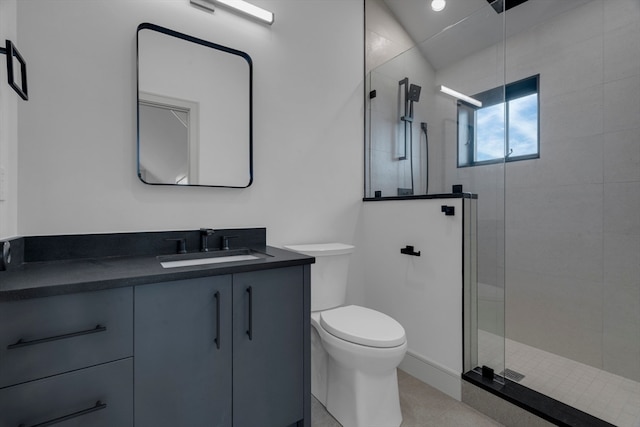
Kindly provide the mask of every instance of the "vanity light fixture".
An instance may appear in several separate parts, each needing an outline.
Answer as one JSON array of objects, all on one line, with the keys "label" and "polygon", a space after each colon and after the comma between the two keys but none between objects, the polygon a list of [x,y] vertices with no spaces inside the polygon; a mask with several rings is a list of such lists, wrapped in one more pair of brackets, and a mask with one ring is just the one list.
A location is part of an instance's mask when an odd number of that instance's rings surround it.
[{"label": "vanity light fixture", "polygon": [[274,13],[254,5],[243,0],[190,0],[191,3],[212,11],[214,11],[213,4],[218,4],[258,20],[269,25],[272,25],[274,21]]},{"label": "vanity light fixture", "polygon": [[441,85],[440,90],[441,92],[449,95],[466,102],[480,108],[483,105],[482,102],[476,99],[449,88],[445,86]]},{"label": "vanity light fixture", "polygon": [[443,10],[445,8],[446,4],[446,0],[432,0],[431,5],[432,10],[439,12]]}]

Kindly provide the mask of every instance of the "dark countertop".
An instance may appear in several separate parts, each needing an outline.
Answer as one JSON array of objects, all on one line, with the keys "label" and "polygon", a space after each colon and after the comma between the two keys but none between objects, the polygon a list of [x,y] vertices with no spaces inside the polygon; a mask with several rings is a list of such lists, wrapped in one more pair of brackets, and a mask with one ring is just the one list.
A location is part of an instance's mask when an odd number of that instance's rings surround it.
[{"label": "dark countertop", "polygon": [[[246,247],[267,255],[260,259],[181,267],[163,268],[157,255],[162,255],[164,259],[175,250],[175,243],[166,237],[188,236],[187,247],[191,255],[198,256],[197,243],[199,238],[197,232],[177,232],[66,236],[52,236],[16,239],[12,245],[17,259],[9,269],[0,272],[0,302],[18,300],[163,282],[310,264],[316,262],[313,257],[265,245],[264,230],[240,230],[223,230],[219,234],[232,235],[239,244],[235,249]],[[51,242],[57,242],[63,249],[53,256],[51,251],[42,251],[43,247],[51,246]],[[77,253],[69,255],[70,248]],[[89,249],[78,249],[81,245]],[[225,253],[219,250],[214,253]],[[158,248],[166,250],[158,252]]]},{"label": "dark countertop", "polygon": [[310,264],[314,262],[314,258],[304,255],[268,246],[262,251],[270,257],[251,260],[164,269],[155,256],[92,258],[41,262],[28,262],[13,270],[0,271],[0,301],[7,301],[34,298],[89,291],[203,277]]}]

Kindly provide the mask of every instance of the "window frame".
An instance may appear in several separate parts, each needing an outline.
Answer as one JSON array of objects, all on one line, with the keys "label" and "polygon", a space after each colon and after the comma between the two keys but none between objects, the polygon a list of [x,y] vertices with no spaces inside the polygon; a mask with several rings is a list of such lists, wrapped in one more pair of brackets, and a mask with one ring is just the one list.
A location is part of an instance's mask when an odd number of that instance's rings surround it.
[{"label": "window frame", "polygon": [[[477,116],[476,111],[481,108],[461,100],[457,100],[457,167],[462,168],[501,163],[535,159],[540,158],[540,73],[526,78],[473,95],[472,97],[482,102],[484,108],[503,103],[505,110],[505,118],[504,123],[505,127],[506,151],[504,156],[492,159],[477,161]],[[510,155],[512,151],[509,146],[509,101],[524,97],[533,94],[537,94],[537,136],[536,153],[514,156]],[[473,120],[466,120],[473,123],[468,128],[467,148],[465,155],[468,162],[460,164],[461,152],[460,131],[461,121],[460,114],[462,109]]]}]

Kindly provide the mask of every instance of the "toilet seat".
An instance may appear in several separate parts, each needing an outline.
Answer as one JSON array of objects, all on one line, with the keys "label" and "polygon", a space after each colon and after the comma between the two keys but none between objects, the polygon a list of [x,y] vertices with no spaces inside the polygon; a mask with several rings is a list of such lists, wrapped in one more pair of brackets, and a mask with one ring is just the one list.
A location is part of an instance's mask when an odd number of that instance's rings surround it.
[{"label": "toilet seat", "polygon": [[363,307],[351,305],[320,312],[320,326],[329,333],[339,338],[352,343],[371,347],[384,348],[396,347],[402,345],[406,340],[404,328],[394,319],[383,313]]}]

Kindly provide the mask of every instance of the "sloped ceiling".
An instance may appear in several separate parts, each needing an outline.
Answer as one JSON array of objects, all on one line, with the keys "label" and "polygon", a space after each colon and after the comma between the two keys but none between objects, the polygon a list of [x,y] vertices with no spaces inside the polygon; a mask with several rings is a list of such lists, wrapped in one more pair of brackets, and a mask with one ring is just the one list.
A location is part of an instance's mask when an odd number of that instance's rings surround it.
[{"label": "sloped ceiling", "polygon": [[498,14],[487,0],[448,0],[445,9],[440,12],[434,12],[430,6],[431,0],[383,0],[396,18],[419,46],[423,54],[436,70],[443,68],[467,56],[500,42],[505,34],[508,37],[527,30],[555,16],[593,0],[529,0],[503,13]]}]

